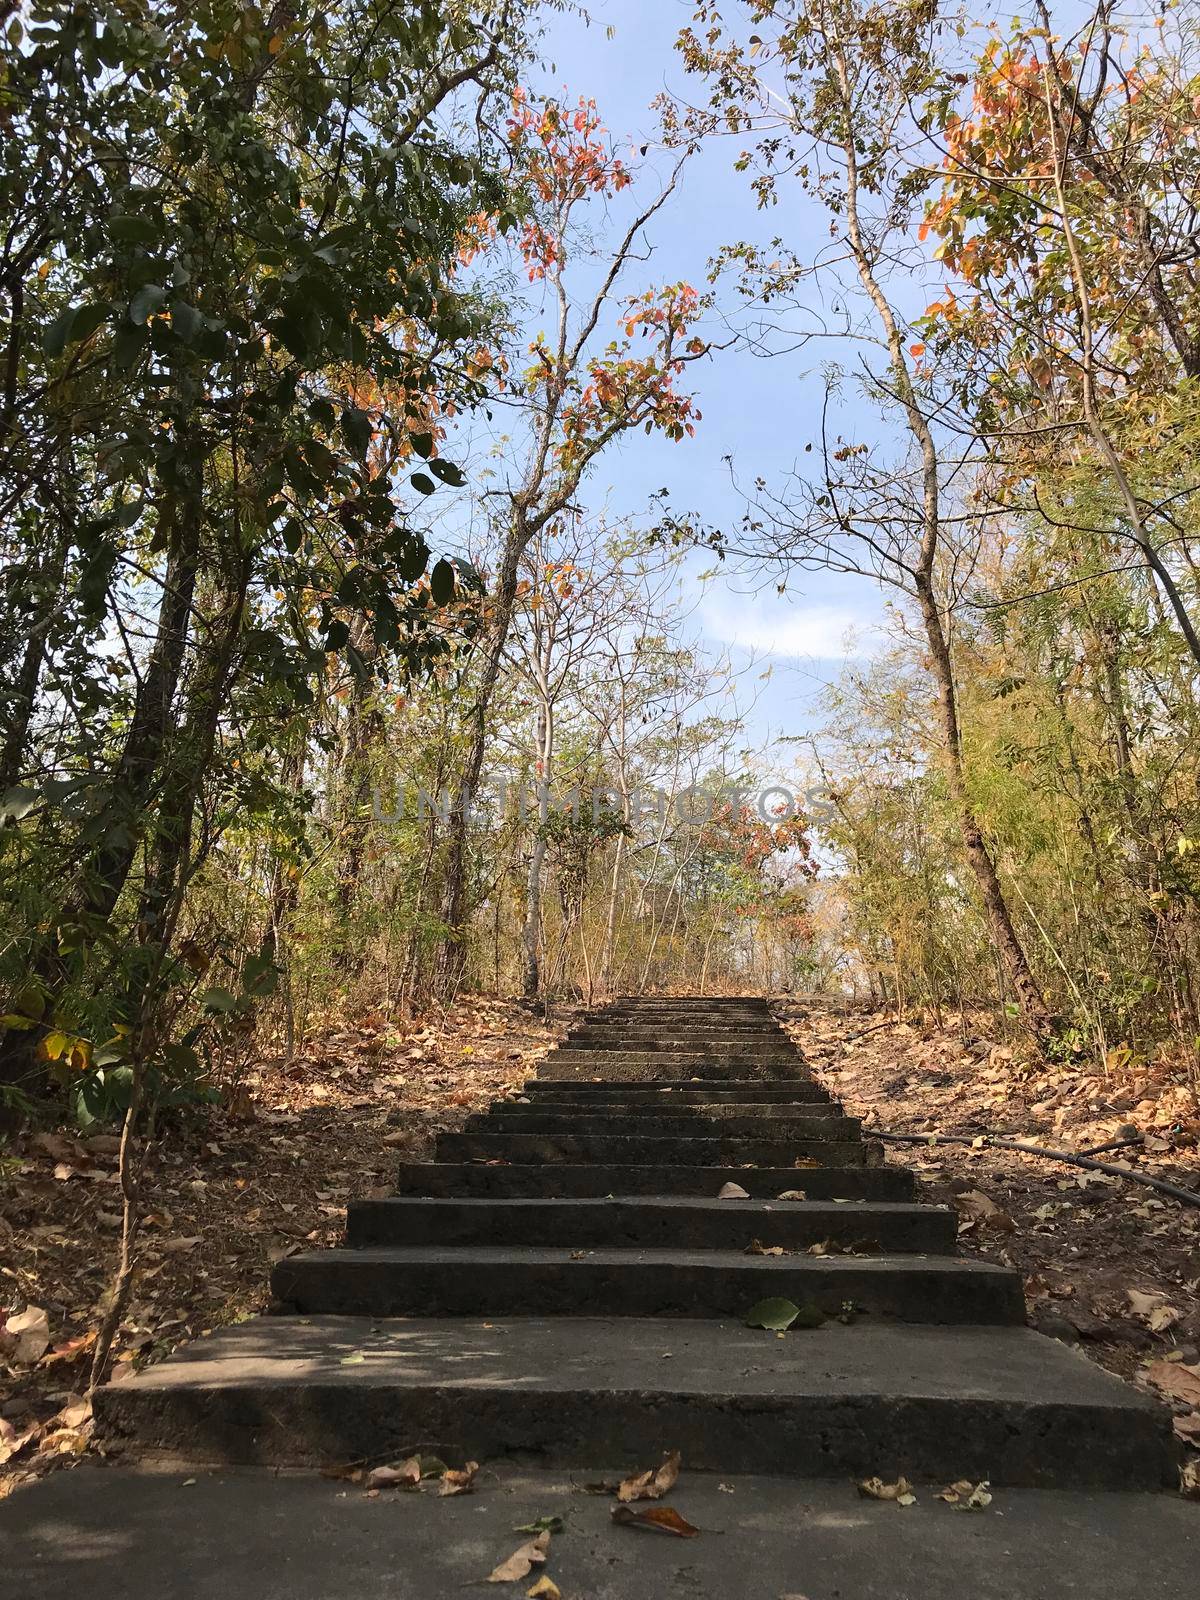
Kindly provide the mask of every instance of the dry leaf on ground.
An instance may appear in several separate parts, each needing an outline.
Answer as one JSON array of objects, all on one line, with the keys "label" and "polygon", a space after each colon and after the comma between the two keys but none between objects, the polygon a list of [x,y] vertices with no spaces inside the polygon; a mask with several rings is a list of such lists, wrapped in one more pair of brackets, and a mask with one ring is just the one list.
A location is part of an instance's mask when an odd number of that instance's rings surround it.
[{"label": "dry leaf on ground", "polygon": [[659,1467],[627,1478],[620,1483],[617,1491],[618,1499],[622,1502],[659,1499],[673,1488],[678,1478],[681,1467],[681,1455],[678,1450],[667,1454]]},{"label": "dry leaf on ground", "polygon": [[700,1530],[685,1520],[679,1513],[669,1506],[657,1506],[638,1512],[627,1505],[620,1504],[612,1508],[612,1519],[615,1524],[654,1531],[685,1538],[697,1537]]},{"label": "dry leaf on ground", "polygon": [[473,1461],[467,1461],[462,1469],[448,1469],[441,1475],[436,1493],[441,1497],[447,1497],[472,1492],[480,1463]]},{"label": "dry leaf on ground", "polygon": [[779,1194],[776,1198],[780,1201],[797,1202],[806,1200],[807,1196],[805,1191],[798,1189],[787,1189]]},{"label": "dry leaf on ground", "polygon": [[1200,1367],[1162,1360],[1158,1360],[1149,1364],[1144,1370],[1147,1378],[1162,1392],[1172,1398],[1200,1406]]},{"label": "dry leaf on ground", "polygon": [[860,1495],[877,1500],[894,1502],[902,1506],[910,1506],[916,1502],[916,1498],[907,1479],[901,1476],[893,1483],[888,1483],[877,1476],[859,1481],[858,1488]]},{"label": "dry leaf on ground", "polygon": [[419,1486],[421,1478],[421,1464],[418,1457],[411,1457],[401,1463],[381,1466],[373,1469],[366,1475],[365,1483],[366,1489],[377,1489],[387,1487],[415,1488]]},{"label": "dry leaf on ground", "polygon": [[750,1198],[748,1191],[734,1182],[726,1182],[718,1192],[717,1198],[726,1199],[733,1199]]},{"label": "dry leaf on ground", "polygon": [[48,1315],[43,1308],[30,1304],[23,1313],[9,1315],[0,1338],[0,1353],[5,1354],[9,1360],[19,1365],[31,1365],[43,1355],[50,1343]]},{"label": "dry leaf on ground", "polygon": [[551,1578],[544,1574],[526,1591],[527,1600],[561,1600],[561,1591]]},{"label": "dry leaf on ground", "polygon": [[987,1480],[974,1484],[969,1480],[959,1480],[940,1491],[934,1498],[944,1501],[960,1510],[982,1510],[992,1503],[993,1498]]},{"label": "dry leaf on ground", "polygon": [[1165,1294],[1128,1289],[1127,1296],[1133,1314],[1143,1321],[1152,1332],[1164,1332],[1180,1320],[1181,1314],[1177,1308],[1169,1304]]},{"label": "dry leaf on ground", "polygon": [[529,1575],[534,1566],[544,1564],[551,1539],[550,1531],[545,1531],[523,1544],[489,1574],[487,1581],[492,1583],[515,1582]]},{"label": "dry leaf on ground", "polygon": [[1012,1216],[981,1191],[972,1189],[955,1196],[954,1203],[960,1214],[960,1232],[975,1226],[990,1228],[1000,1232],[1015,1232],[1016,1225]]}]

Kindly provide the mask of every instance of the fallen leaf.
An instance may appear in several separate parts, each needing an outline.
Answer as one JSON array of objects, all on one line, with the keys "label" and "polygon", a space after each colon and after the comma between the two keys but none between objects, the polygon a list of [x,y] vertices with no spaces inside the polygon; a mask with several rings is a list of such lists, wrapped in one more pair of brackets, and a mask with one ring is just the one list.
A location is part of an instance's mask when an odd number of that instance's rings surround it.
[{"label": "fallen leaf", "polygon": [[791,1202],[804,1201],[807,1199],[806,1192],[798,1189],[787,1189],[779,1194],[776,1198],[780,1201],[787,1201]]},{"label": "fallen leaf", "polygon": [[44,1309],[30,1304],[23,1313],[9,1315],[4,1326],[3,1337],[0,1344],[11,1360],[18,1364],[33,1364],[43,1355],[50,1343],[48,1316]]},{"label": "fallen leaf", "polygon": [[801,1307],[790,1300],[782,1297],[769,1297],[759,1302],[747,1313],[746,1326],[781,1332],[796,1326],[803,1328],[819,1327],[825,1320],[824,1312],[813,1306]]},{"label": "fallen leaf", "polygon": [[1180,1470],[1180,1490],[1182,1497],[1200,1500],[1200,1461],[1188,1461]]},{"label": "fallen leaf", "polygon": [[526,1592],[527,1600],[561,1600],[561,1589],[544,1573]]},{"label": "fallen leaf", "polygon": [[17,1430],[12,1423],[0,1416],[0,1465],[4,1465],[22,1450],[39,1433],[39,1425],[35,1423],[21,1431]]},{"label": "fallen leaf", "polygon": [[398,1464],[377,1467],[368,1472],[365,1479],[366,1489],[375,1489],[390,1487],[417,1488],[421,1480],[421,1464],[419,1458],[414,1456]]},{"label": "fallen leaf", "polygon": [[474,1481],[479,1469],[479,1463],[475,1461],[467,1461],[463,1469],[448,1469],[441,1474],[437,1493],[441,1498],[471,1492],[474,1486]]},{"label": "fallen leaf", "polygon": [[551,1515],[536,1519],[528,1524],[516,1526],[513,1531],[521,1533],[534,1534],[545,1532],[552,1534],[563,1532],[564,1522],[562,1517],[557,1515]]},{"label": "fallen leaf", "polygon": [[724,1199],[735,1199],[750,1198],[748,1191],[734,1182],[726,1182],[718,1192],[717,1198]]},{"label": "fallen leaf", "polygon": [[1170,1397],[1195,1405],[1200,1405],[1200,1367],[1164,1360],[1159,1360],[1149,1364],[1144,1370],[1149,1381]]},{"label": "fallen leaf", "polygon": [[959,1231],[974,1226],[987,1227],[1003,1232],[1014,1232],[1017,1225],[1009,1213],[1004,1210],[981,1191],[972,1189],[954,1196],[954,1204],[964,1219]]},{"label": "fallen leaf", "polygon": [[893,1502],[902,1506],[909,1506],[916,1503],[916,1497],[913,1493],[907,1479],[901,1476],[893,1483],[886,1483],[878,1475],[859,1482],[858,1487],[860,1495],[882,1501]]},{"label": "fallen leaf", "polygon": [[1176,1436],[1186,1443],[1200,1447],[1200,1412],[1193,1412],[1187,1415],[1174,1418],[1174,1429]]},{"label": "fallen leaf", "polygon": [[619,1525],[645,1529],[685,1538],[697,1537],[700,1530],[685,1520],[679,1513],[669,1506],[657,1506],[638,1512],[625,1505],[620,1504],[612,1508],[612,1520]]},{"label": "fallen leaf", "polygon": [[69,1395],[60,1410],[52,1419],[52,1424],[61,1429],[77,1429],[90,1419],[92,1412],[91,1402],[87,1399],[76,1395]]},{"label": "fallen leaf", "polygon": [[619,1484],[617,1492],[619,1501],[626,1502],[661,1499],[674,1486],[678,1478],[681,1466],[681,1452],[673,1451],[666,1455],[659,1467],[627,1478]]},{"label": "fallen leaf", "polygon": [[989,1486],[986,1480],[974,1484],[969,1480],[959,1480],[938,1493],[935,1498],[942,1500],[959,1510],[970,1511],[982,1510],[992,1503],[993,1497],[989,1491]]},{"label": "fallen leaf", "polygon": [[514,1582],[527,1576],[535,1565],[544,1565],[551,1538],[550,1531],[544,1530],[534,1538],[521,1545],[510,1557],[493,1569],[486,1580],[491,1583]]},{"label": "fallen leaf", "polygon": [[766,1246],[756,1238],[750,1241],[744,1252],[749,1255],[779,1257],[786,1253],[782,1246]]}]

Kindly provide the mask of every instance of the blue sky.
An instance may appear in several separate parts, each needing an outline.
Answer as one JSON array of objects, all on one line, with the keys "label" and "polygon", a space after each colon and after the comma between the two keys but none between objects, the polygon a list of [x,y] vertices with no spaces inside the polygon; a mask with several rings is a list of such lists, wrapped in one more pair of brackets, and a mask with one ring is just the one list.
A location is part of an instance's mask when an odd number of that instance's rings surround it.
[{"label": "blue sky", "polygon": [[[709,521],[735,524],[743,508],[724,458],[733,456],[740,476],[780,477],[803,457],[804,444],[814,438],[824,381],[814,368],[831,354],[825,349],[766,360],[738,351],[723,351],[689,373],[703,416],[694,439],[680,444],[638,434],[602,459],[586,486],[589,505],[605,505],[612,516],[644,517],[651,494],[666,486],[676,509],[700,511]],[[752,730],[756,739],[805,731],[822,721],[816,698],[822,683],[840,671],[848,635],[858,635],[851,654],[871,648],[871,627],[882,617],[883,597],[870,580],[822,573],[796,573],[784,598],[743,578],[718,576],[706,583],[696,616],[706,640],[773,667],[768,681],[752,685],[757,694]],[[689,0],[590,0],[591,27],[572,14],[552,18],[546,38],[544,88],[591,95],[614,136],[655,143],[659,122],[650,104],[664,88],[698,87],[684,78],[673,49],[676,34],[694,13]],[[794,188],[784,204],[765,216],[757,210],[745,175],[732,171],[738,145],[722,141],[701,152],[686,171],[679,189],[650,226],[653,258],[640,269],[642,282],[689,281],[702,287],[710,258],[724,243],[781,232],[798,246],[826,235],[825,215]],[[696,577],[712,563],[696,559],[691,568]],[[665,174],[669,157],[649,158]]]}]

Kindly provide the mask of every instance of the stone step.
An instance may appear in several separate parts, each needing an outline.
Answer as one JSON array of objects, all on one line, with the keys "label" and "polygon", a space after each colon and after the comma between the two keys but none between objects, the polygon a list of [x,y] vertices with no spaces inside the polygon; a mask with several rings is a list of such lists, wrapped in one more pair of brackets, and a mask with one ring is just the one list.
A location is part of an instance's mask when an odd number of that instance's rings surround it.
[{"label": "stone step", "polygon": [[538,1066],[542,1080],[560,1080],[567,1077],[605,1078],[611,1082],[651,1078],[660,1081],[678,1081],[688,1077],[701,1081],[723,1081],[750,1076],[769,1082],[782,1082],[803,1077],[805,1069],[801,1058],[693,1053],[593,1051],[569,1051],[560,1049],[549,1053]]},{"label": "stone step", "polygon": [[474,1199],[409,1197],[350,1202],[345,1240],[349,1248],[412,1245],[522,1245],[538,1247],[665,1248],[743,1250],[752,1242],[798,1250],[823,1243],[882,1252],[952,1254],[956,1248],[957,1216],[951,1208],[905,1204],[766,1201],[676,1197]]},{"label": "stone step", "polygon": [[638,1127],[629,1131],[642,1131],[645,1123],[662,1118],[690,1121],[716,1121],[723,1124],[740,1119],[754,1119],[761,1128],[764,1121],[828,1120],[841,1115],[841,1108],[832,1101],[809,1100],[800,1102],[708,1101],[689,1102],[680,1098],[667,1101],[643,1097],[640,1102],[630,1103],[610,1100],[542,1096],[535,1099],[498,1100],[491,1104],[489,1115],[520,1116],[527,1121],[533,1117],[601,1117],[625,1120],[635,1118]]},{"label": "stone step", "polygon": [[630,1134],[526,1134],[511,1132],[481,1133],[444,1133],[437,1138],[437,1160],[450,1161],[499,1159],[520,1162],[593,1162],[617,1164],[689,1165],[713,1166],[751,1164],[779,1167],[793,1164],[798,1159],[812,1159],[831,1166],[864,1164],[868,1147],[860,1140],[733,1138],[659,1138]]},{"label": "stone step", "polygon": [[[547,1467],[592,1469],[591,1476],[619,1475],[677,1448],[688,1467],[727,1476],[741,1472],[850,1479],[876,1475],[942,1484],[963,1478],[1006,1486],[1156,1490],[1171,1484],[1176,1460],[1167,1411],[1075,1353],[1026,1329],[837,1324],[778,1337],[733,1323],[589,1319],[413,1320],[379,1322],[323,1316],[263,1318],[227,1327],[95,1395],[98,1430],[112,1451],[131,1443],[143,1454],[204,1463],[339,1467],[357,1460],[393,1461],[420,1449],[457,1463],[524,1455]],[[861,1593],[898,1594],[876,1575],[864,1578]],[[958,1541],[971,1538],[974,1522],[948,1513]],[[481,1574],[496,1556],[490,1548],[469,1570]],[[936,1519],[937,1507],[897,1514]],[[1012,1595],[1001,1579],[988,1593]]]},{"label": "stone step", "polygon": [[974,1259],[915,1255],[748,1256],[740,1252],[701,1251],[438,1246],[317,1250],[284,1258],[272,1269],[271,1286],[276,1300],[302,1313],[377,1316],[582,1316],[601,1311],[608,1317],[741,1318],[763,1298],[781,1296],[835,1318],[845,1305],[873,1318],[923,1323],[1020,1324],[1026,1320],[1021,1281],[1016,1272]]},{"label": "stone step", "polygon": [[860,1137],[860,1123],[831,1107],[819,1114],[782,1115],[775,1108],[769,1118],[737,1115],[733,1108],[730,1114],[705,1119],[702,1115],[658,1115],[639,1118],[635,1129],[630,1128],[625,1118],[613,1115],[607,1108],[579,1111],[516,1106],[501,1112],[480,1113],[467,1118],[463,1130],[470,1133],[619,1134],[635,1132],[638,1137],[702,1139],[777,1136],[800,1139],[826,1139],[851,1140]]},{"label": "stone step", "polygon": [[827,1090],[806,1077],[772,1082],[759,1079],[745,1080],[694,1080],[616,1082],[598,1079],[568,1080],[528,1080],[520,1092],[525,1096],[539,1101],[584,1099],[621,1105],[688,1103],[800,1103],[833,1100]]},{"label": "stone step", "polygon": [[396,1189],[400,1195],[537,1198],[544,1197],[670,1196],[681,1195],[715,1199],[725,1184],[733,1182],[758,1199],[773,1199],[783,1192],[799,1190],[814,1200],[910,1201],[916,1193],[916,1181],[911,1170],[897,1166],[858,1167],[763,1167],[623,1165],[614,1164],[558,1165],[468,1161],[401,1164],[397,1172]]},{"label": "stone step", "polygon": [[686,1054],[711,1053],[756,1054],[798,1057],[799,1051],[786,1037],[778,1034],[720,1033],[599,1028],[592,1030],[568,1033],[559,1049],[631,1052],[661,1051]]}]

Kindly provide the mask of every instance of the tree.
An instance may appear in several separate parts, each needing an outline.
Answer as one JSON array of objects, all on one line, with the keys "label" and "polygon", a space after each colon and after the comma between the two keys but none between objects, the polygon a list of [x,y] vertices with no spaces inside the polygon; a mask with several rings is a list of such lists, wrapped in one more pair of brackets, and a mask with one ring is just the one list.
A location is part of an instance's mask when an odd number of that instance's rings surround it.
[{"label": "tree", "polygon": [[[531,201],[518,244],[530,282],[545,284],[551,300],[552,331],[539,330],[529,345],[530,365],[510,382],[509,401],[520,408],[526,432],[522,465],[495,496],[499,554],[469,715],[467,748],[453,798],[445,851],[443,916],[447,934],[436,977],[442,993],[454,990],[463,973],[465,925],[470,906],[467,858],[469,799],[477,790],[486,747],[488,715],[512,621],[522,561],[534,538],[569,507],[591,466],[614,439],[635,429],[658,430],[674,441],[691,435],[699,412],[677,385],[686,367],[709,349],[694,329],[703,300],[688,284],[678,283],[617,299],[618,289],[646,227],[672,194],[679,171],[634,215],[602,270],[599,288],[575,299],[575,253],[586,207],[612,198],[633,184],[633,174],[602,127],[594,103],[583,99],[571,109],[552,99],[538,105],[518,93],[508,125],[511,152]],[[603,323],[609,318],[618,325],[615,338]]]},{"label": "tree", "polygon": [[[1039,1036],[1050,1028],[1050,1013],[1012,917],[997,868],[971,799],[942,579],[955,553],[946,543],[958,520],[947,504],[949,482],[962,471],[962,462],[946,453],[938,419],[945,407],[930,378],[919,379],[910,362],[911,329],[889,284],[916,233],[914,211],[929,180],[910,153],[919,135],[910,108],[937,93],[942,75],[936,64],[937,8],[923,0],[890,9],[840,0],[803,6],[754,0],[746,8],[750,23],[770,33],[731,41],[706,7],[699,20],[712,24],[702,38],[689,28],[680,38],[685,64],[711,82],[710,135],[722,128],[756,135],[756,149],[738,162],[746,170],[757,160],[756,188],[761,204],[777,202],[783,180],[795,179],[823,203],[836,247],[828,258],[800,256],[777,238],[769,251],[739,244],[725,254],[743,270],[747,296],[765,306],[802,296],[814,275],[831,272],[847,338],[881,350],[883,369],[863,371],[866,393],[906,434],[912,455],[900,466],[875,460],[868,445],[858,440],[824,440],[825,482],[816,490],[797,484],[801,505],[761,493],[743,532],[785,566],[804,561],[871,573],[913,597],[920,613],[939,702],[947,780],[958,811],[963,848],[985,908],[991,935],[1028,1025]],[[863,326],[846,307],[856,286],[870,322]],[[762,78],[767,69],[778,75],[779,88]]]},{"label": "tree", "polygon": [[[466,102],[508,92],[523,48],[518,9],[485,5],[468,22],[439,5],[355,0],[311,12],[280,1],[268,9],[215,0],[196,13],[153,3],[132,16],[48,3],[9,25],[0,100],[6,130],[0,180],[6,217],[0,498],[2,538],[17,560],[0,596],[0,648],[17,667],[4,709],[3,775],[20,779],[7,796],[48,897],[7,952],[7,1076],[29,1072],[31,1042],[50,1034],[105,1039],[116,1021],[136,1034],[149,972],[162,974],[183,887],[196,865],[196,808],[215,775],[223,720],[235,704],[254,743],[286,702],[303,701],[327,652],[365,664],[351,631],[364,625],[374,649],[419,671],[428,641],[423,614],[455,588],[448,563],[421,585],[429,550],[412,516],[423,495],[462,476],[438,457],[429,417],[480,397],[468,356],[493,326],[495,307],[454,281],[463,220],[484,206],[510,227],[496,149],[481,145]],[[430,471],[397,477],[414,456],[430,458]]]}]

